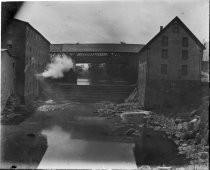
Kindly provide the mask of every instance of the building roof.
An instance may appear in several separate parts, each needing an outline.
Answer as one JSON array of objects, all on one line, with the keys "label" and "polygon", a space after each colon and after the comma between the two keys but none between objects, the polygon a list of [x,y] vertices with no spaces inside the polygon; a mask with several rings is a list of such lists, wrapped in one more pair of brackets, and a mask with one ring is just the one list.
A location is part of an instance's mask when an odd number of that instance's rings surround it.
[{"label": "building roof", "polygon": [[106,52],[115,52],[132,53],[137,53],[141,50],[144,45],[140,44],[128,44],[123,43],[119,44],[51,44],[50,47],[50,52],[101,52],[99,53]]},{"label": "building roof", "polygon": [[28,23],[29,22],[24,21],[14,18],[14,21],[20,22],[25,24],[29,26],[31,28],[38,34],[46,41],[50,44],[51,44],[41,33]]},{"label": "building roof", "polygon": [[191,37],[202,49],[205,49],[205,47],[198,39],[189,29],[177,16],[170,22],[169,21],[169,25],[168,23],[160,32],[159,30],[159,33],[154,36],[140,51],[140,53],[142,52],[154,41],[163,33],[172,25],[175,21],[183,27],[184,29]]}]

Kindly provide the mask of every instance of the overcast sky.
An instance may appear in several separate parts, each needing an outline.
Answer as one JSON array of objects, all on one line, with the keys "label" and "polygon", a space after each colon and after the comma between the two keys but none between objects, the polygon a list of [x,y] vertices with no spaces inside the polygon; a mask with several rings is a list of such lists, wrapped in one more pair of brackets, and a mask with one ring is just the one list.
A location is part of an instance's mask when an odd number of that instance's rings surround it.
[{"label": "overcast sky", "polygon": [[53,1],[49,2],[26,2],[21,9],[16,18],[23,20],[28,22],[42,34],[52,43],[117,43],[122,41],[128,43],[133,43],[146,44],[153,36],[157,34],[161,25],[165,26],[177,15],[198,38],[202,43],[204,39],[207,41],[209,36],[209,0],[139,0],[137,1],[90,1],[83,2],[79,1],[63,2],[57,2]]}]

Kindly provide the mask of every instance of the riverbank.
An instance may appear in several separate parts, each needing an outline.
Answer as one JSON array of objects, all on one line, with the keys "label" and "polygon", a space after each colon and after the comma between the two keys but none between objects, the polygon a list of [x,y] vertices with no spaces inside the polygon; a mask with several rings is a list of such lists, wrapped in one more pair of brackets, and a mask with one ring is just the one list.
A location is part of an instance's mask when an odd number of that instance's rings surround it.
[{"label": "riverbank", "polygon": [[[208,104],[209,98],[203,98],[202,104],[196,109],[191,112],[186,113],[183,118],[179,116],[168,117],[162,114],[153,112],[148,112],[151,114],[144,116],[145,122],[145,129],[151,129],[159,134],[160,136],[165,137],[169,140],[168,142],[172,141],[176,145],[177,151],[177,158],[181,157],[186,160],[171,162],[171,160],[167,160],[169,165],[175,163],[180,163],[180,165],[184,163],[189,165],[207,167],[208,165],[208,161],[209,153],[208,155],[209,147],[209,142],[208,144],[209,136],[209,131],[208,133],[209,128],[208,123]],[[142,112],[142,111],[135,99],[134,102],[129,101],[120,104],[116,104],[108,102],[102,103],[97,111],[96,111],[99,115],[108,119],[120,119],[122,112]],[[131,129],[127,131],[131,133],[138,136],[138,129],[135,129],[135,125]],[[144,160],[144,164],[150,165],[151,163],[148,159],[148,162]],[[138,122],[138,118],[134,118],[132,123]],[[155,145],[158,139],[157,137],[153,142]],[[162,142],[163,148],[167,145]],[[136,98],[134,94],[132,98]],[[186,115],[188,115],[188,119],[186,119]],[[139,161],[139,165],[143,162]],[[146,138],[147,134],[143,137]],[[157,164],[161,162],[160,160]],[[166,164],[166,162],[162,161]]]}]

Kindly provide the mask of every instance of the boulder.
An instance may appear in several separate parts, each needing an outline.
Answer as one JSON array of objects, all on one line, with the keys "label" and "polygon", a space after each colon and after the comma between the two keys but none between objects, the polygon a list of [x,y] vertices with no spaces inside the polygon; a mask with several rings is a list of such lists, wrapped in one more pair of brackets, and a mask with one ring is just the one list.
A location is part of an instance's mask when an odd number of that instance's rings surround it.
[{"label": "boulder", "polygon": [[160,126],[156,126],[154,129],[156,131],[158,131],[162,128]]}]

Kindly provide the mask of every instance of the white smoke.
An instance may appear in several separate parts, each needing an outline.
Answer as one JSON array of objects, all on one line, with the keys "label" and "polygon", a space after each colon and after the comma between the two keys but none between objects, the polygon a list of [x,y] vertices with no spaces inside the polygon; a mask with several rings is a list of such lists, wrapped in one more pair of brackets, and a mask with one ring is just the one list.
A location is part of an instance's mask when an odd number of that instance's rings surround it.
[{"label": "white smoke", "polygon": [[41,74],[44,78],[50,77],[55,79],[60,78],[64,76],[64,72],[66,72],[70,70],[72,67],[73,69],[73,63],[71,58],[66,56],[65,54],[61,55],[58,55],[53,58],[51,63],[47,65],[47,66],[46,70],[42,73]]}]

